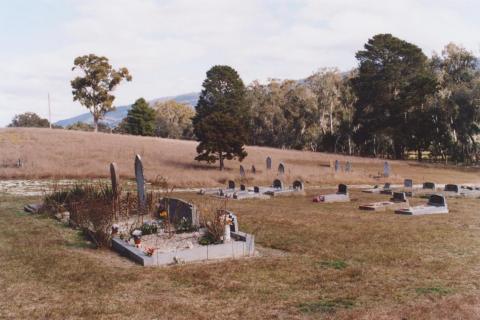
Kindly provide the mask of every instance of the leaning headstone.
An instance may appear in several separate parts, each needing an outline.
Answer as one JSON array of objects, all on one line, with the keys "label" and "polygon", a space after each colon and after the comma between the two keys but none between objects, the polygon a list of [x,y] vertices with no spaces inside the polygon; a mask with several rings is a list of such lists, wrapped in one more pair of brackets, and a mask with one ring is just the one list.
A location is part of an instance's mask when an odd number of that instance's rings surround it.
[{"label": "leaning headstone", "polygon": [[112,162],[110,165],[111,182],[112,186],[112,191],[114,199],[118,199],[119,195],[119,175],[118,168],[115,162]]},{"label": "leaning headstone", "polygon": [[267,170],[271,170],[272,166],[272,160],[270,156],[267,156],[266,161],[266,168]]},{"label": "leaning headstone", "polygon": [[256,169],[254,165],[252,165],[251,170],[252,174],[256,174]]},{"label": "leaning headstone", "polygon": [[352,166],[351,168],[351,164],[348,160],[345,165],[345,172],[349,173],[350,171],[351,173]]},{"label": "leaning headstone", "polygon": [[243,166],[244,165],[240,165],[240,170],[239,168],[240,174],[240,175],[243,179],[245,176],[245,170]]},{"label": "leaning headstone", "polygon": [[335,167],[335,172],[338,172],[340,168],[340,165],[339,160],[335,160],[334,169]]},{"label": "leaning headstone", "polygon": [[283,182],[281,180],[277,179],[276,178],[273,182],[273,188],[278,189],[283,189]]},{"label": "leaning headstone", "polygon": [[145,209],[146,205],[145,182],[143,170],[143,166],[140,155],[137,154],[135,158],[135,175],[137,187],[137,191],[138,203],[140,209]]},{"label": "leaning headstone", "polygon": [[278,167],[278,175],[280,175],[280,176],[285,174],[285,167],[283,163],[280,163]]},{"label": "leaning headstone", "polygon": [[385,160],[384,164],[383,173],[384,177],[389,177],[390,175],[390,165],[387,160],[386,162]]}]

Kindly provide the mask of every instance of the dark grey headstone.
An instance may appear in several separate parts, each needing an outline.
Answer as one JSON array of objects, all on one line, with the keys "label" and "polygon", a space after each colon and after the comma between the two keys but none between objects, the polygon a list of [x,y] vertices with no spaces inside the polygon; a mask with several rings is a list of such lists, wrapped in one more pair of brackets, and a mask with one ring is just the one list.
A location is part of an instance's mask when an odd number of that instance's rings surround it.
[{"label": "dark grey headstone", "polygon": [[296,190],[302,190],[304,189],[304,185],[302,181],[298,180],[295,180],[293,183],[293,188]]},{"label": "dark grey headstone", "polygon": [[347,194],[348,190],[347,191],[347,186],[344,184],[340,184],[339,183],[338,188],[337,194]]},{"label": "dark grey headstone", "polygon": [[427,182],[423,183],[423,189],[430,189],[434,190],[435,188],[435,183],[431,182]]},{"label": "dark grey headstone", "polygon": [[110,169],[111,179],[112,189],[113,195],[115,199],[118,199],[119,195],[119,175],[118,168],[115,162],[112,162],[110,165]]},{"label": "dark grey headstone", "polygon": [[243,184],[241,184],[240,189],[242,191],[246,191],[246,186]]},{"label": "dark grey headstone", "polygon": [[140,209],[145,209],[146,205],[145,182],[143,170],[143,166],[140,155],[137,154],[135,158],[135,175],[137,187],[137,191],[138,203]]},{"label": "dark grey headstone", "polygon": [[235,182],[233,180],[229,180],[228,183],[228,189],[235,189]]},{"label": "dark grey headstone", "polygon": [[240,175],[242,178],[245,177],[245,170],[243,166],[244,165],[240,165],[240,170],[239,168],[240,174]]},{"label": "dark grey headstone", "polygon": [[285,173],[285,165],[282,163],[280,163],[278,167],[278,175],[284,175]]},{"label": "dark grey headstone", "polygon": [[458,185],[454,184],[446,184],[444,190],[445,191],[449,192],[453,192],[457,193],[459,192],[459,188]]},{"label": "dark grey headstone", "polygon": [[276,178],[273,182],[273,188],[279,189],[283,189],[284,188],[283,183],[281,180],[277,179]]},{"label": "dark grey headstone", "polygon": [[258,186],[254,186],[254,193],[259,193],[260,191],[259,187]]},{"label": "dark grey headstone", "polygon": [[391,186],[391,184],[389,183],[385,183],[383,189],[386,190],[390,190]]},{"label": "dark grey headstone", "polygon": [[267,170],[271,170],[272,166],[272,160],[270,156],[267,156],[266,161],[266,168]]},{"label": "dark grey headstone", "polygon": [[161,198],[159,205],[159,212],[164,211],[164,210],[168,212],[169,222],[175,225],[175,224],[179,222],[184,218],[187,220],[192,228],[199,228],[200,224],[198,211],[196,206],[190,203],[180,199],[172,198]]},{"label": "dark grey headstone", "polygon": [[233,212],[229,211],[227,211],[229,217],[232,221],[232,225],[231,223],[230,228],[231,232],[239,232],[238,218],[237,217]]},{"label": "dark grey headstone", "polygon": [[435,195],[431,195],[429,199],[428,205],[437,206],[446,206],[446,201],[444,196],[440,195],[439,195],[433,194]]},{"label": "dark grey headstone", "polygon": [[413,186],[413,180],[411,179],[405,179],[404,182],[404,187],[407,188],[412,188]]},{"label": "dark grey headstone", "polygon": [[386,161],[385,160],[384,165],[383,171],[384,177],[389,177],[390,175],[390,165],[388,161]]},{"label": "dark grey headstone", "polygon": [[407,202],[406,192],[394,192],[393,194],[393,198],[392,196],[391,201],[396,202]]},{"label": "dark grey headstone", "polygon": [[252,165],[251,170],[252,174],[256,174],[256,169],[254,165]]},{"label": "dark grey headstone", "polygon": [[335,172],[338,172],[340,168],[340,165],[339,160],[335,160],[334,169],[335,167]]}]

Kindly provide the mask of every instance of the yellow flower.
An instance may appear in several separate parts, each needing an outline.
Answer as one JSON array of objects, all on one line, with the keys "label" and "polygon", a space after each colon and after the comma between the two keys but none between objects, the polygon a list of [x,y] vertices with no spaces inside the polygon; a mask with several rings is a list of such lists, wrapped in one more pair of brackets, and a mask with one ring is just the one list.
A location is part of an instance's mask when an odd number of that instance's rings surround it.
[{"label": "yellow flower", "polygon": [[163,211],[161,212],[160,213],[160,217],[162,218],[166,218],[168,215],[167,211]]}]

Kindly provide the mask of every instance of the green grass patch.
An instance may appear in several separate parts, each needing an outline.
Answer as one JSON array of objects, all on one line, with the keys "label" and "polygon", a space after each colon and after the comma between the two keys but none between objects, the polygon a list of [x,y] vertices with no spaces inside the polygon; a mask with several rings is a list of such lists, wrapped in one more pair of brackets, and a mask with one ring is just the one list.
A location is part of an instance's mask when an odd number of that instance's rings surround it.
[{"label": "green grass patch", "polygon": [[423,287],[417,288],[414,290],[418,293],[416,294],[429,295],[433,294],[436,295],[441,295],[441,296],[449,294],[453,290],[439,286],[437,287]]},{"label": "green grass patch", "polygon": [[329,260],[327,261],[322,261],[318,262],[318,266],[322,268],[331,268],[339,270],[345,269],[348,265],[345,261],[341,260]]},{"label": "green grass patch", "polygon": [[298,305],[299,310],[303,313],[309,313],[307,314],[318,313],[334,313],[338,309],[348,309],[352,308],[355,304],[355,300],[348,298],[337,298],[335,299],[324,299],[317,301],[302,303]]}]

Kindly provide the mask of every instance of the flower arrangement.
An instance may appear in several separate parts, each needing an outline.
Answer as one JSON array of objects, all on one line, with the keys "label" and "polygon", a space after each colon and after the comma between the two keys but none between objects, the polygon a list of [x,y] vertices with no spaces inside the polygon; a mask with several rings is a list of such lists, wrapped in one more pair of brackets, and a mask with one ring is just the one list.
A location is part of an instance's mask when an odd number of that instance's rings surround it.
[{"label": "flower arrangement", "polygon": [[147,248],[146,248],[144,252],[145,254],[146,255],[150,257],[154,254],[155,250],[155,248],[151,247]]},{"label": "flower arrangement", "polygon": [[165,219],[168,217],[168,212],[165,210],[161,211],[159,214],[160,218]]},{"label": "flower arrangement", "polygon": [[132,237],[133,235],[135,245],[138,247],[140,246],[141,242],[142,231],[138,229],[137,229],[132,232]]}]

